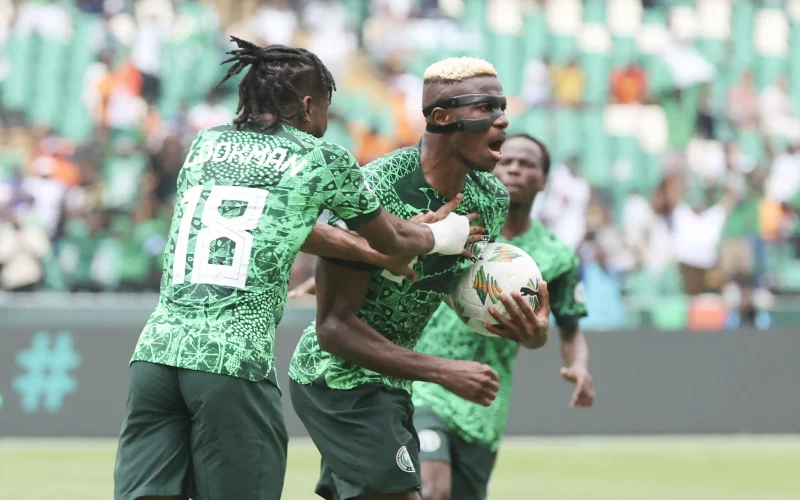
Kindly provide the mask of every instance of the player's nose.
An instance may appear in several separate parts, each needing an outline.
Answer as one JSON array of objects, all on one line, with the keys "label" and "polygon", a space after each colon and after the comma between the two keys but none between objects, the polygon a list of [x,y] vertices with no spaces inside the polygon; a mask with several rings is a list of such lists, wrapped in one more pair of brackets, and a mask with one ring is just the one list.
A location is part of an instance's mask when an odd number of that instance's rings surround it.
[{"label": "player's nose", "polygon": [[509,126],[509,121],[505,113],[503,114],[502,114],[493,122],[493,126],[504,130]]}]

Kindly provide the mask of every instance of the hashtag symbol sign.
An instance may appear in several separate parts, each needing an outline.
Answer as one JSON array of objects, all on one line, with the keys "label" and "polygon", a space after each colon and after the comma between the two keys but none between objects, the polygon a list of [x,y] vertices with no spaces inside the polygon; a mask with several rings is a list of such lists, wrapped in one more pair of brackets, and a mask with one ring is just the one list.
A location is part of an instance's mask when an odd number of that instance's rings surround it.
[{"label": "hashtag symbol sign", "polygon": [[17,354],[16,361],[22,372],[13,380],[13,388],[21,396],[21,407],[25,412],[34,413],[42,408],[49,413],[55,413],[61,409],[64,398],[78,389],[78,381],[70,372],[80,366],[81,360],[79,353],[74,349],[71,334],[64,332],[57,333],[54,340],[47,332],[38,332],[33,337],[31,346]]}]

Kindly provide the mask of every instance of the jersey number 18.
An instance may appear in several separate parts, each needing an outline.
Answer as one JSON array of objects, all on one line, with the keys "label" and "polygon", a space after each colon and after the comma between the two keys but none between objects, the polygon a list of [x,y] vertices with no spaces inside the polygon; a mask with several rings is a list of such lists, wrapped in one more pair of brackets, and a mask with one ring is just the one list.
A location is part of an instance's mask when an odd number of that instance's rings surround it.
[{"label": "jersey number 18", "polygon": [[[249,231],[256,228],[264,210],[269,192],[262,189],[237,186],[213,186],[203,207],[200,222],[202,229],[196,232],[193,257],[189,260],[192,265],[191,283],[218,285],[241,289],[245,287],[253,242],[253,236]],[[172,285],[184,284],[192,220],[205,186],[200,185],[187,190],[182,197],[182,202],[185,206],[180,225],[174,255]],[[212,244],[220,238],[227,238],[235,244],[231,265],[223,265],[208,263]],[[220,214],[219,209],[224,201],[235,201],[247,203],[244,211],[239,217],[227,218]]]}]

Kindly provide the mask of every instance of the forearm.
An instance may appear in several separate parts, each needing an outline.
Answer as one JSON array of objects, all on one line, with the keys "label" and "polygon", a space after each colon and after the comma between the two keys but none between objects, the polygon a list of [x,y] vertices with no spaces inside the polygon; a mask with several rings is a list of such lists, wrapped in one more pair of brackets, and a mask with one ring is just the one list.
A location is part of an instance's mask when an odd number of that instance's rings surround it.
[{"label": "forearm", "polygon": [[376,248],[383,253],[391,255],[424,255],[430,253],[433,249],[435,244],[434,235],[429,226],[423,224],[419,224],[407,221],[387,212],[387,216],[393,229],[394,235],[391,241],[383,243],[389,245],[389,248]]},{"label": "forearm", "polygon": [[317,222],[301,248],[303,252],[322,257],[361,262],[365,262],[376,265],[379,258],[386,258],[382,254],[371,248],[365,239],[324,223]]},{"label": "forearm", "polygon": [[589,351],[588,344],[585,337],[576,324],[560,328],[561,336],[561,354],[566,366],[580,368],[588,371]]},{"label": "forearm", "polygon": [[526,341],[519,344],[526,349],[533,350],[539,349],[547,343],[549,336],[549,332],[543,332],[542,334],[536,335],[532,337]]},{"label": "forearm", "polygon": [[302,246],[300,251],[325,258],[330,258],[358,262],[362,262],[385,269],[391,266],[392,259],[372,248],[366,239],[339,228],[318,222]]},{"label": "forearm", "polygon": [[318,326],[318,334],[321,347],[332,354],[354,364],[389,377],[394,377],[407,380],[441,383],[442,377],[442,359],[397,346],[354,315],[344,319],[327,319],[322,327]]}]

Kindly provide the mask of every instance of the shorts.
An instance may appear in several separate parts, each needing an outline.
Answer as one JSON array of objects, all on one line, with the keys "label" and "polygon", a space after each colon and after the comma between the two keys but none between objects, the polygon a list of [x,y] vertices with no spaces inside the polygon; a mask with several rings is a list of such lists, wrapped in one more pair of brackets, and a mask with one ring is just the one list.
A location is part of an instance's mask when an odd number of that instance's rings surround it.
[{"label": "shorts", "polygon": [[306,385],[290,380],[290,394],[294,408],[322,456],[320,477],[315,491],[317,495],[329,500],[336,494],[343,500],[372,495],[398,493],[421,488],[419,469],[419,442],[413,426],[413,407],[409,392],[375,383],[365,384],[350,390],[336,390],[328,388],[322,381]]},{"label": "shorts", "polygon": [[423,463],[427,461],[438,461],[450,464],[452,477],[450,498],[460,500],[482,500],[486,498],[490,478],[496,461],[497,453],[485,445],[477,443],[468,443],[462,438],[430,407],[421,406],[416,408],[414,418],[414,425],[418,432],[421,445],[420,459]]},{"label": "shorts", "polygon": [[279,388],[269,380],[255,382],[233,377],[139,361],[132,363],[130,387],[114,470],[114,500],[132,500],[144,496],[177,496],[182,499],[205,500],[231,499],[252,500],[278,500],[282,493],[285,470],[288,439],[283,420]]}]

